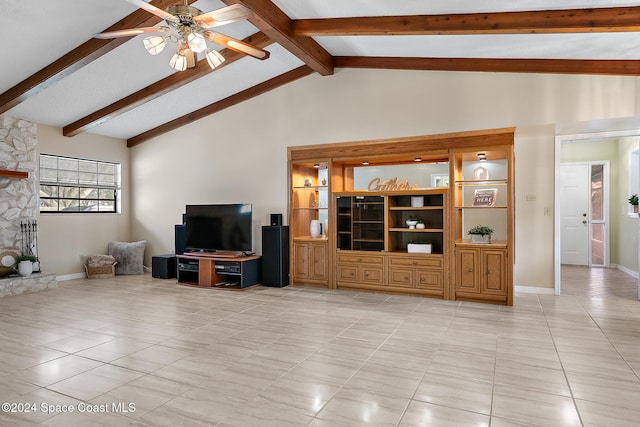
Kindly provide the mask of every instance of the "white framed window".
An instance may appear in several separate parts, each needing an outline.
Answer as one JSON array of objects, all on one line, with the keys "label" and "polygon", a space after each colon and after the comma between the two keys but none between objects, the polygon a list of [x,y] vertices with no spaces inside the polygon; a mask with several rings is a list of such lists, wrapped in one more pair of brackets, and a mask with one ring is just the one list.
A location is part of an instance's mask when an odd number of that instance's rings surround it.
[{"label": "white framed window", "polygon": [[120,213],[121,165],[117,163],[61,156],[49,154],[40,154],[39,162],[40,174],[39,185],[40,209],[40,213]]}]

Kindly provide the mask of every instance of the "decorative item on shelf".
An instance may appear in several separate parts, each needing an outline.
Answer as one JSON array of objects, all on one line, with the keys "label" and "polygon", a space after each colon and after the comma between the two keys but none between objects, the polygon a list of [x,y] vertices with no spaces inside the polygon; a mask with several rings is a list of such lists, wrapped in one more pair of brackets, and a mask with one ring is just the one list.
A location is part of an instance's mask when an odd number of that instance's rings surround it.
[{"label": "decorative item on shelf", "polygon": [[485,181],[489,179],[489,173],[487,169],[481,166],[474,168],[473,175],[473,179],[476,180]]},{"label": "decorative item on shelf", "polygon": [[411,199],[411,207],[415,207],[413,208],[419,207],[423,207],[424,205],[424,197],[422,196],[412,196]]},{"label": "decorative item on shelf", "polygon": [[416,227],[416,229],[425,229],[426,227],[423,221],[421,220],[417,220]]},{"label": "decorative item on shelf", "polygon": [[406,221],[406,223],[410,230],[411,229],[415,229],[418,222],[418,220],[410,217]]},{"label": "decorative item on shelf", "polygon": [[327,185],[327,181],[326,178],[323,178],[321,182],[322,185],[325,186]]},{"label": "decorative item on shelf", "polygon": [[324,236],[327,237],[328,237],[328,230],[329,224],[328,219],[325,219],[324,222],[324,229],[323,227],[324,232]]},{"label": "decorative item on shelf", "polygon": [[497,195],[497,188],[491,189],[476,189],[474,192],[473,206],[478,207],[491,207],[495,206]]},{"label": "decorative item on shelf", "polygon": [[491,236],[495,230],[490,227],[481,225],[477,225],[468,231],[468,233],[471,237],[471,242],[473,243],[486,244],[490,243]]},{"label": "decorative item on shelf", "polygon": [[428,253],[428,254],[432,253],[432,245],[431,243],[423,242],[409,242],[407,246],[407,252],[410,253]]},{"label": "decorative item on shelf", "polygon": [[638,194],[633,194],[628,200],[629,204],[631,204],[633,208],[633,212],[635,213],[639,213],[638,212],[639,199]]},{"label": "decorative item on shelf", "polygon": [[311,220],[310,227],[310,234],[312,238],[316,238],[320,237],[320,225],[319,220]]},{"label": "decorative item on shelf", "polygon": [[311,187],[312,185],[312,179],[310,178],[305,178],[304,181],[304,186],[307,187]]}]

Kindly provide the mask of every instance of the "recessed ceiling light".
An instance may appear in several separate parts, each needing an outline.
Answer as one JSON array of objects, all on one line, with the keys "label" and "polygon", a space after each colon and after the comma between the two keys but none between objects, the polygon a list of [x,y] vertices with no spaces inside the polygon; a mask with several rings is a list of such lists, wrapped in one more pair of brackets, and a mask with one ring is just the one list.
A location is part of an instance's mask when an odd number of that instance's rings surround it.
[{"label": "recessed ceiling light", "polygon": [[362,165],[369,165],[369,162],[367,161],[362,161]]},{"label": "recessed ceiling light", "polygon": [[422,160],[422,158],[420,157],[415,157],[414,160],[416,162],[421,162]]},{"label": "recessed ceiling light", "polygon": [[314,168],[318,168],[321,166],[317,163],[315,163],[314,166]]}]

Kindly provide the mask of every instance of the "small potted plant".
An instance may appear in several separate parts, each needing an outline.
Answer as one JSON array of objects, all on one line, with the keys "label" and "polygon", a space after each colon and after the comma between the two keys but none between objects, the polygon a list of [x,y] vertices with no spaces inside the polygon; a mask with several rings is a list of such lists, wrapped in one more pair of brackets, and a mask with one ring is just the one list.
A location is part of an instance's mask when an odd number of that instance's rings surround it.
[{"label": "small potted plant", "polygon": [[18,266],[18,271],[21,276],[26,277],[30,275],[33,271],[33,262],[37,262],[37,257],[33,255],[26,255],[24,254],[16,257],[16,262]]},{"label": "small potted plant", "polygon": [[490,227],[481,225],[477,225],[468,231],[468,233],[471,237],[471,243],[477,243],[486,244],[490,242],[491,236],[495,230]]},{"label": "small potted plant", "polygon": [[631,204],[633,208],[633,212],[636,213],[638,213],[638,209],[639,199],[638,194],[633,194],[628,200],[629,204]]},{"label": "small potted plant", "polygon": [[426,226],[425,225],[423,221],[424,220],[417,220],[416,229],[425,229]]}]

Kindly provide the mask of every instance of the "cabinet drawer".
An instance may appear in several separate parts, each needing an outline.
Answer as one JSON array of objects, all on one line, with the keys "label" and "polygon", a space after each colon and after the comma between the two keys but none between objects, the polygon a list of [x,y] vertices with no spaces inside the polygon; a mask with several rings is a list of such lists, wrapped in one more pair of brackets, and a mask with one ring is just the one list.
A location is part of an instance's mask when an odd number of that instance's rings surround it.
[{"label": "cabinet drawer", "polygon": [[439,290],[443,290],[443,272],[440,270],[423,269],[415,270],[416,278],[416,288],[427,289]]},{"label": "cabinet drawer", "polygon": [[357,273],[358,269],[357,266],[351,265],[338,265],[337,272],[337,277],[338,281],[348,281],[352,282],[357,280]]},{"label": "cabinet drawer", "polygon": [[390,266],[400,266],[423,267],[442,268],[442,264],[443,260],[442,257],[430,257],[426,258],[410,257],[399,257],[391,256],[389,259]]},{"label": "cabinet drawer", "polygon": [[369,264],[384,265],[384,257],[382,256],[361,255],[349,254],[338,254],[338,263],[353,263],[360,264],[364,263]]},{"label": "cabinet drawer", "polygon": [[413,282],[413,270],[406,268],[395,268],[389,270],[389,285],[399,287],[407,287],[411,288],[414,287]]},{"label": "cabinet drawer", "polygon": [[371,266],[360,266],[361,274],[360,280],[364,283],[375,285],[384,285],[384,271],[383,267]]}]

